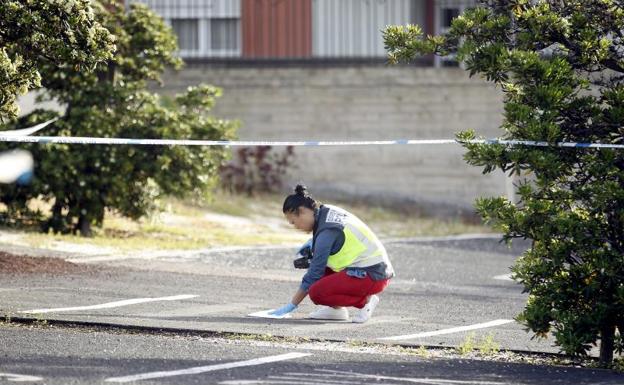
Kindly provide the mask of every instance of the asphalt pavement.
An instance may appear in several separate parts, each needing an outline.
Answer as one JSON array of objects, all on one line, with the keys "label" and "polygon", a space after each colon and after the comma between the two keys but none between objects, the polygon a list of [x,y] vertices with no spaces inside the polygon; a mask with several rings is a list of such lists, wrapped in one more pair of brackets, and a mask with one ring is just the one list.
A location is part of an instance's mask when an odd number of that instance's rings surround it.
[{"label": "asphalt pavement", "polygon": [[[84,325],[116,325],[122,330],[129,327],[151,331],[160,330],[216,333],[220,332],[291,337],[324,345],[323,351],[260,365],[240,366],[233,363],[292,353],[292,347],[223,344],[226,349],[213,342],[219,339],[100,333],[89,334],[60,330],[1,330],[3,338],[0,384],[4,372],[46,378],[45,383],[89,383],[136,374],[209,366],[210,377],[192,375],[184,380],[140,378],[141,382],[252,384],[261,383],[294,383],[293,375],[300,384],[321,383],[318,379],[333,380],[337,383],[364,383],[499,384],[538,384],[545,375],[554,383],[623,383],[623,377],[609,372],[520,365],[464,360],[426,360],[411,356],[382,354],[363,356],[359,353],[334,351],[336,344],[356,345],[366,342],[392,347],[397,346],[459,347],[472,337],[476,347],[487,338],[504,350],[552,353],[559,352],[552,339],[536,339],[513,319],[523,309],[526,299],[521,287],[508,278],[509,268],[528,245],[517,241],[510,249],[491,236],[482,237],[396,240],[385,242],[398,275],[381,295],[381,301],[371,320],[364,324],[312,320],[305,318],[315,307],[307,299],[289,320],[249,318],[249,313],[278,307],[288,302],[298,286],[303,272],[292,268],[294,248],[239,248],[130,255],[63,255],[66,260],[94,267],[83,273],[0,275],[0,313],[6,317],[47,321],[78,322]],[[226,362],[221,369],[212,368]]]},{"label": "asphalt pavement", "polygon": [[505,277],[523,245],[510,250],[493,238],[478,239],[402,240],[386,243],[397,274],[389,287],[381,296],[381,301],[372,319],[362,326],[347,322],[331,322],[306,319],[308,313],[314,310],[314,305],[307,300],[290,319],[271,320],[246,317],[249,313],[278,307],[288,302],[299,284],[303,271],[292,268],[293,250],[284,248],[247,249],[174,254],[144,255],[140,257],[112,255],[98,257],[73,255],[71,261],[106,266],[97,273],[73,275],[36,275],[3,277],[0,292],[3,296],[2,311],[16,317],[36,317],[48,319],[210,331],[219,331],[330,339],[423,345],[459,346],[471,332],[478,338],[492,334],[502,348],[528,351],[557,352],[551,341],[533,339],[513,319],[522,310],[526,297],[519,286]]},{"label": "asphalt pavement", "polygon": [[66,329],[55,327],[40,327],[6,326],[0,327],[0,339],[4,342],[0,348],[0,383],[27,383],[56,385],[85,384],[211,384],[230,385],[263,384],[334,385],[369,384],[415,384],[448,385],[482,384],[487,385],[536,384],[596,384],[613,385],[622,383],[622,376],[610,371],[603,370],[456,359],[431,359],[379,349],[361,349],[335,344],[265,344],[247,341],[193,337],[118,333],[107,331]]}]

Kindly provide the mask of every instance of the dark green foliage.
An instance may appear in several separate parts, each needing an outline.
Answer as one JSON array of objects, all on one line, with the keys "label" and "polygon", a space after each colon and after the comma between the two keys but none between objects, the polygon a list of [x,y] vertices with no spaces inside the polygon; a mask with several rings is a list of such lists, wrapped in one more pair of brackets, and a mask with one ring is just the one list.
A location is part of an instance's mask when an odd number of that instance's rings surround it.
[{"label": "dark green foliage", "polygon": [[[624,332],[624,150],[608,150],[466,144],[467,152],[465,158],[469,164],[482,167],[485,174],[499,168],[507,173],[521,175],[524,181],[517,186],[520,202],[511,202],[504,198],[481,198],[475,207],[485,220],[504,233],[504,239],[528,238],[533,240],[533,247],[521,257],[513,268],[513,277],[522,284],[531,297],[518,319],[543,338],[552,332],[561,349],[567,353],[583,355],[600,340],[600,355],[603,366],[611,363],[614,350],[622,350],[621,339],[615,331]],[[391,62],[409,61],[420,55],[431,53],[442,55],[453,53],[471,75],[478,74],[500,86],[506,98],[501,138],[521,140],[624,143],[624,1],[606,0],[532,1],[525,0],[498,1],[484,1],[454,20],[450,31],[444,36],[424,37],[417,26],[395,26],[387,28],[384,35]],[[475,132],[468,131],[457,134],[460,141],[476,138]]]},{"label": "dark green foliage", "polygon": [[16,97],[41,86],[41,75],[39,70],[42,65],[49,65],[59,67],[71,67],[78,71],[91,71],[97,63],[111,58],[114,47],[114,37],[96,21],[90,0],[52,0],[22,1],[2,0],[0,4],[0,121],[16,118],[18,111]]},{"label": "dark green foliage", "polygon": [[[221,91],[217,88],[200,85],[170,100],[164,100],[147,90],[148,81],[159,80],[159,76],[167,66],[179,67],[182,61],[173,55],[177,48],[173,33],[158,16],[142,5],[134,5],[125,11],[112,0],[97,8],[96,19],[116,36],[117,50],[113,59],[97,66],[95,72],[84,72],[71,67],[44,66],[41,71],[48,96],[68,107],[59,120],[45,129],[45,134],[54,135],[138,138],[223,139],[232,138],[236,127],[233,123],[209,117],[208,113]],[[13,218],[30,215],[26,205],[32,198],[42,198],[52,204],[52,216],[43,222],[43,229],[61,232],[78,232],[88,236],[92,224],[101,226],[107,209],[131,218],[140,218],[153,208],[157,197],[167,195],[180,197],[201,196],[214,186],[220,165],[225,161],[227,151],[221,147],[70,145],[35,145],[22,146],[32,152],[37,164],[35,178],[31,186],[1,186],[0,200],[8,206]],[[38,110],[21,119],[15,126],[22,127],[47,119],[55,113]],[[12,147],[4,144],[0,148]]]}]

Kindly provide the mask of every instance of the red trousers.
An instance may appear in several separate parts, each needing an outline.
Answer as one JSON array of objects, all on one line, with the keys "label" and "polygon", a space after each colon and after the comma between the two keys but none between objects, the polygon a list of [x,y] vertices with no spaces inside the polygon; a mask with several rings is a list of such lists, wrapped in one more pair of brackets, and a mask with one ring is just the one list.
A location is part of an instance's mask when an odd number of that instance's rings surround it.
[{"label": "red trousers", "polygon": [[349,307],[363,308],[367,302],[370,295],[376,294],[382,292],[388,284],[389,280],[374,281],[368,275],[363,278],[352,277],[346,274],[346,270],[336,273],[328,268],[324,276],[310,287],[308,293],[310,298],[315,304],[336,307],[342,306]]}]

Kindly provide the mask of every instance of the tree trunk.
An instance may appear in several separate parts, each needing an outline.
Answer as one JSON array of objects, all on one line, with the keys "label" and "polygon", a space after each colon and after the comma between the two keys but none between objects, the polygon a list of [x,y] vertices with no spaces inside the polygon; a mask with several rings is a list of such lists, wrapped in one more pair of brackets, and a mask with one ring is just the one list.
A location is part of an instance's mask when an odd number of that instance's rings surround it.
[{"label": "tree trunk", "polygon": [[611,322],[607,322],[601,329],[600,354],[600,367],[609,367],[613,361],[614,345],[615,325]]},{"label": "tree trunk", "polygon": [[44,225],[44,232],[48,232],[50,228],[55,233],[59,233],[63,231],[65,227],[63,214],[62,216],[63,205],[57,201],[54,204],[52,208],[52,212],[51,216]]},{"label": "tree trunk", "polygon": [[62,214],[62,205],[57,202],[56,201],[52,209],[52,219],[55,221],[62,222],[63,219]]},{"label": "tree trunk", "polygon": [[90,220],[85,216],[84,215],[80,215],[79,220],[77,225],[77,229],[83,237],[90,237],[93,235],[92,233]]}]

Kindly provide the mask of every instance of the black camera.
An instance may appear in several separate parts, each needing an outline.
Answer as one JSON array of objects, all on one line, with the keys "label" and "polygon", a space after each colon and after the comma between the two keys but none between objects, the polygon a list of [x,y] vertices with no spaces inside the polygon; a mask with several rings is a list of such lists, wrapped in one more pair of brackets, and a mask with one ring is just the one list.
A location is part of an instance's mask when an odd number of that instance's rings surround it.
[{"label": "black camera", "polygon": [[309,268],[310,264],[310,262],[309,262],[312,257],[312,251],[311,247],[306,247],[302,249],[301,249],[299,253],[303,257],[298,258],[293,261],[294,267],[298,269],[305,269]]}]

